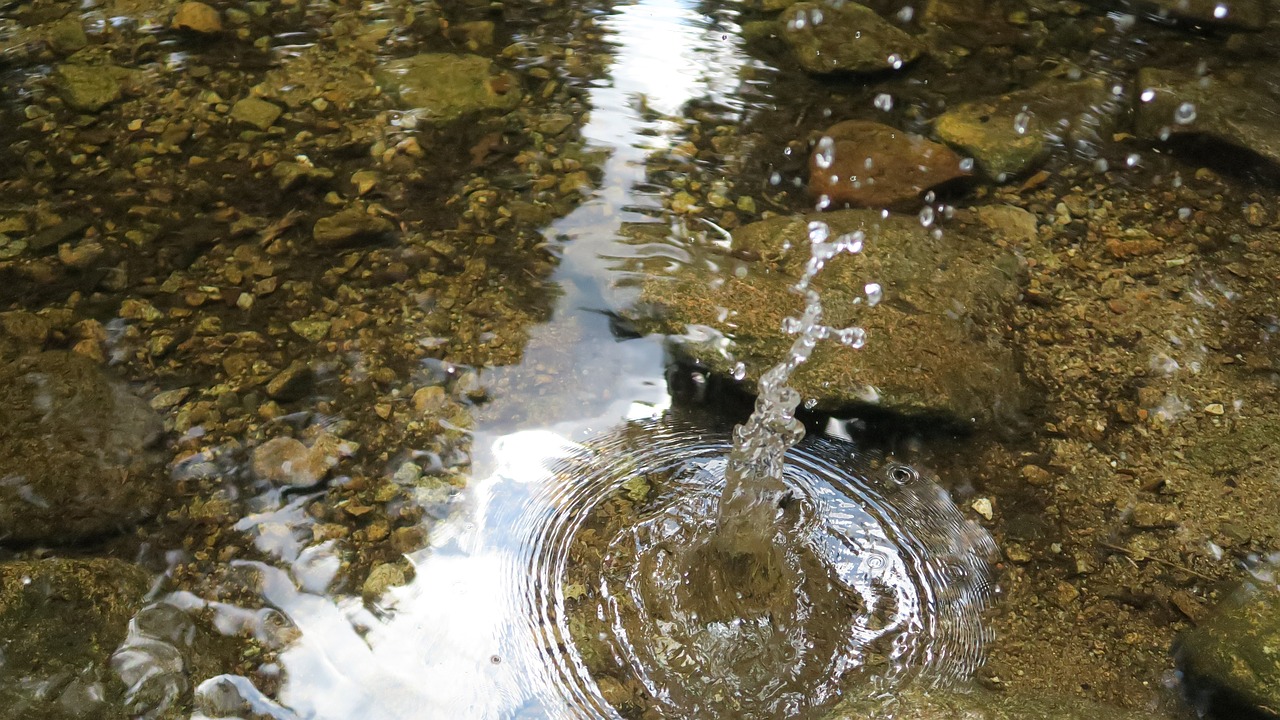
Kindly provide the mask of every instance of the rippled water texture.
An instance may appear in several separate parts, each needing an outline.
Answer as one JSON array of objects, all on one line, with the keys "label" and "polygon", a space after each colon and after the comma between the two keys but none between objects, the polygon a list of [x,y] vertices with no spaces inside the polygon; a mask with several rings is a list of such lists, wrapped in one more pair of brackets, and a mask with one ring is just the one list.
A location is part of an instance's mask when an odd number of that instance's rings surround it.
[{"label": "rippled water texture", "polygon": [[796,717],[831,704],[846,693],[876,694],[916,677],[932,685],[968,676],[979,664],[986,635],[980,616],[992,594],[988,563],[996,551],[985,531],[963,519],[943,489],[912,468],[856,452],[850,444],[824,439],[807,440],[788,454],[783,478],[791,494],[778,513],[791,519],[778,524],[786,566],[802,578],[798,588],[773,598],[767,612],[740,618],[700,618],[696,594],[705,588],[691,578],[690,549],[702,546],[713,535],[730,438],[675,424],[634,422],[578,448],[551,470],[552,478],[520,517],[521,561],[528,562],[530,585],[521,589],[522,599],[542,621],[538,631],[544,662],[556,671],[543,690],[567,697],[574,717],[640,717],[656,708],[662,717]]}]

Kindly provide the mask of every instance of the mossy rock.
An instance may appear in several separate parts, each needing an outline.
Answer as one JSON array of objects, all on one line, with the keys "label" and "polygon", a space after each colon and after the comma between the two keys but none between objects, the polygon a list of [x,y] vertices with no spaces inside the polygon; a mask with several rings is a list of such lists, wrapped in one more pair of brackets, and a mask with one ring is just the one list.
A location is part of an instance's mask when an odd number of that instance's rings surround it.
[{"label": "mossy rock", "polygon": [[1201,136],[1254,153],[1280,165],[1280,127],[1274,119],[1280,115],[1280,94],[1263,82],[1252,80],[1255,73],[1241,72],[1232,77],[1203,78],[1195,74],[1157,69],[1143,69],[1138,76],[1139,96],[1135,105],[1135,132],[1147,140],[1165,140],[1172,136]]},{"label": "mossy rock", "polygon": [[[624,313],[643,331],[674,336],[674,351],[719,375],[730,376],[739,360],[746,365],[746,379],[753,384],[763,372],[786,356],[794,337],[781,332],[784,317],[799,315],[803,299],[791,289],[808,259],[810,221],[826,222],[832,236],[862,230],[866,235],[866,248],[857,256],[842,255],[829,262],[814,284],[821,291],[826,324],[835,327],[855,324],[866,329],[866,346],[857,350],[832,341],[819,343],[810,360],[799,368],[789,383],[820,410],[877,410],[965,425],[1013,426],[1021,422],[1028,399],[1015,354],[1001,333],[1019,296],[1024,270],[1018,257],[999,249],[980,231],[955,225],[937,238],[913,216],[882,216],[874,210],[848,210],[829,213],[776,218],[745,226],[733,234],[732,252],[755,259],[744,273],[712,277],[692,266],[682,266],[670,275],[650,278],[643,284],[640,303]],[[867,282],[883,286],[884,300],[874,308],[861,301]],[[729,353],[723,352],[720,337],[731,338]]]},{"label": "mossy rock", "polygon": [[1220,708],[1249,708],[1259,717],[1280,717],[1280,633],[1280,590],[1274,584],[1250,581],[1243,584],[1215,609],[1208,619],[1179,639],[1176,654],[1188,686],[1200,706]]},{"label": "mossy rock", "polygon": [[422,111],[428,119],[440,122],[450,122],[476,112],[511,110],[520,102],[521,93],[517,79],[509,73],[497,70],[489,59],[476,55],[437,53],[427,53],[385,63],[374,71],[374,78],[383,91],[395,95],[404,106]]},{"label": "mossy rock", "polygon": [[871,8],[851,2],[831,3],[800,2],[790,6],[780,17],[781,33],[796,60],[804,70],[813,73],[873,73],[896,69],[917,59],[924,52],[923,45],[912,36],[881,18]]},{"label": "mossy rock", "polygon": [[96,559],[51,559],[0,563],[0,647],[4,661],[0,668],[0,720],[27,720],[31,718],[125,718],[123,687],[109,666],[110,657],[125,638],[131,618],[140,607],[149,583],[148,575],[138,567],[120,560],[100,558]]},{"label": "mossy rock", "polygon": [[152,446],[164,428],[160,416],[119,382],[108,378],[92,361],[71,353],[52,351],[23,356],[0,368],[0,542],[63,545],[124,529],[150,514],[165,494],[168,483],[164,475],[161,455]]},{"label": "mossy rock", "polygon": [[891,717],[897,720],[1100,720],[1149,720],[1151,715],[1132,712],[1078,698],[1040,694],[1032,695],[1013,692],[997,693],[981,690],[968,692],[910,689],[896,691],[891,699],[859,699],[843,702],[822,720],[864,720],[868,718]]}]

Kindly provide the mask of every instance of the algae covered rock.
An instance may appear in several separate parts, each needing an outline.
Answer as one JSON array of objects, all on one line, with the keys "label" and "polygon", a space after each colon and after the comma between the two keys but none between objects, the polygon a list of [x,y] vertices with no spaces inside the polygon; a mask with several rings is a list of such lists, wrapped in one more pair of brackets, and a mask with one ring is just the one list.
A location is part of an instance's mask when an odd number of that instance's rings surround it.
[{"label": "algae covered rock", "polygon": [[163,429],[162,420],[147,404],[101,372],[90,360],[67,352],[45,352],[18,358],[0,368],[0,542],[62,544],[119,530],[149,515],[167,490],[159,455],[150,448]]},{"label": "algae covered rock", "polygon": [[230,115],[236,121],[247,124],[264,131],[271,127],[282,114],[281,108],[273,103],[254,97],[247,97],[236,102],[231,108]]},{"label": "algae covered rock", "polygon": [[109,665],[110,657],[127,635],[130,619],[141,605],[150,579],[140,568],[116,559],[50,559],[0,563],[0,658],[0,720],[35,718],[129,718],[123,707],[124,688]]},{"label": "algae covered rock", "polygon": [[907,204],[918,205],[920,196],[927,190],[968,175],[961,158],[947,147],[922,137],[884,124],[859,120],[848,120],[826,129],[810,157],[808,186],[812,198],[823,198],[835,208],[847,204],[854,207],[892,207]]},{"label": "algae covered rock", "polygon": [[1068,82],[1054,80],[996,97],[965,103],[937,117],[934,130],[938,138],[974,158],[979,169],[992,179],[1001,182],[1031,170],[1046,158],[1055,145],[1088,144],[1111,133],[1120,109],[1108,83],[1100,77]]},{"label": "algae covered rock", "polygon": [[1280,715],[1280,626],[1280,590],[1274,584],[1250,581],[1243,584],[1215,609],[1209,618],[1179,640],[1176,655],[1197,704],[1207,706],[1250,707],[1257,711],[1260,717]]},{"label": "algae covered rock", "polygon": [[121,98],[123,90],[122,76],[129,71],[112,65],[93,65],[73,63],[65,63],[56,67],[53,78],[59,95],[70,108],[82,112],[96,112]]},{"label": "algae covered rock", "polygon": [[396,96],[402,105],[423,111],[428,119],[444,122],[453,121],[471,113],[493,110],[510,110],[517,105],[521,97],[518,81],[509,73],[497,70],[488,59],[477,55],[438,53],[427,53],[385,63],[374,72],[374,78],[383,91]]},{"label": "algae covered rock", "polygon": [[810,73],[870,73],[896,69],[917,59],[923,52],[923,46],[915,38],[881,18],[870,8],[853,2],[831,3],[802,2],[792,5],[781,17],[782,35],[800,66]]},{"label": "algae covered rock", "polygon": [[1165,140],[1172,136],[1201,136],[1251,151],[1275,163],[1280,163],[1280,125],[1275,121],[1280,115],[1280,94],[1264,81],[1250,82],[1255,73],[1243,73],[1238,78],[1202,77],[1196,74],[1156,69],[1143,69],[1138,75],[1138,96],[1135,108],[1135,131],[1146,139]]},{"label": "algae covered rock", "polygon": [[844,210],[829,213],[775,218],[742,227],[733,234],[732,253],[755,259],[742,272],[713,277],[695,267],[683,266],[664,277],[651,278],[643,284],[640,303],[626,313],[640,330],[673,335],[675,352],[717,374],[732,376],[737,362],[745,363],[745,378],[754,383],[761,373],[785,357],[793,337],[782,332],[784,318],[798,315],[803,301],[791,288],[808,260],[810,222],[825,222],[832,236],[859,231],[865,233],[865,248],[860,255],[836,257],[816,279],[825,310],[824,324],[839,326],[855,324],[866,329],[866,346],[856,350],[833,341],[820,343],[809,361],[798,369],[790,384],[821,410],[878,409],[958,423],[1007,424],[1020,422],[1026,399],[1016,357],[1001,332],[1017,299],[1023,270],[1019,259],[989,242],[986,229],[977,232],[956,226],[936,237],[913,216],[888,216],[869,210]]}]

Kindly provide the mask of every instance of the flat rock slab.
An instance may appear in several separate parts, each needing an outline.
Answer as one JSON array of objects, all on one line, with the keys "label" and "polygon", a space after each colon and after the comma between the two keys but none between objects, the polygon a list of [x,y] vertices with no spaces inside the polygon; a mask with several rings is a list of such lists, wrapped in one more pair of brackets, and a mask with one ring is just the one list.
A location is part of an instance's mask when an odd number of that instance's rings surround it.
[{"label": "flat rock slab", "polygon": [[1138,96],[1135,107],[1135,132],[1145,139],[1164,140],[1174,136],[1203,136],[1244,149],[1280,165],[1280,98],[1264,83],[1250,83],[1255,74],[1247,72],[1231,78],[1202,78],[1192,74],[1160,69],[1143,69],[1138,75]]},{"label": "flat rock slab", "polygon": [[925,191],[970,174],[962,165],[963,159],[944,145],[884,124],[859,120],[848,120],[828,128],[816,145],[809,161],[809,190],[812,197],[833,207],[896,207],[919,204],[920,197]]},{"label": "flat rock slab", "polygon": [[67,352],[45,352],[18,358],[0,368],[0,542],[63,544],[124,529],[150,514],[166,492],[168,483],[159,454],[150,448],[163,429],[162,419],[144,401],[130,393],[122,384],[107,377],[92,361]]},{"label": "flat rock slab", "polygon": [[[855,350],[832,341],[820,343],[811,358],[793,377],[792,386],[821,410],[878,409],[911,416],[924,416],[957,425],[1019,423],[1027,401],[1015,354],[1006,344],[1001,332],[1018,297],[1024,272],[1020,259],[995,247],[987,227],[953,225],[938,239],[913,216],[882,216],[874,210],[842,210],[828,213],[776,218],[745,226],[733,234],[732,253],[749,259],[744,272],[712,276],[696,267],[683,266],[668,276],[651,278],[643,285],[640,303],[625,313],[641,331],[673,335],[676,352],[720,375],[731,376],[738,361],[746,364],[746,379],[754,383],[763,372],[786,356],[793,337],[782,332],[783,318],[798,315],[803,301],[791,289],[808,259],[810,221],[825,222],[833,235],[861,231],[866,234],[865,249],[857,256],[842,255],[830,262],[814,284],[821,290],[828,326],[858,325],[866,329],[866,346]],[[883,286],[883,300],[869,309],[864,286],[874,282]]]},{"label": "flat rock slab", "polygon": [[427,53],[385,63],[374,71],[374,78],[383,91],[395,95],[403,105],[423,111],[428,119],[443,122],[450,122],[472,113],[493,110],[511,110],[517,105],[521,97],[518,81],[509,73],[496,69],[489,59],[480,56],[439,53]]},{"label": "flat rock slab", "polygon": [[1280,715],[1280,617],[1280,590],[1274,584],[1250,581],[1241,585],[1220,604],[1206,620],[1179,640],[1176,651],[1178,662],[1193,693],[1210,704],[1224,703],[1233,707],[1248,706],[1260,711],[1260,716]]},{"label": "flat rock slab", "polygon": [[866,718],[890,717],[898,720],[1150,720],[1150,714],[1136,713],[1074,697],[999,693],[977,690],[971,692],[929,691],[910,688],[895,692],[891,701],[879,699],[853,700],[842,703],[822,720],[862,720]]},{"label": "flat rock slab", "polygon": [[800,2],[791,6],[780,16],[781,34],[799,65],[810,73],[871,73],[897,69],[915,60],[924,53],[923,45],[912,36],[883,19],[868,7],[851,2],[833,3]]},{"label": "flat rock slab", "polygon": [[934,131],[938,138],[975,159],[979,170],[992,179],[1002,182],[1032,170],[1046,158],[1055,145],[1085,143],[1109,136],[1125,108],[1119,106],[1106,80],[1097,77],[1076,81],[1048,81],[1023,90],[963,104],[942,114],[935,122]]}]

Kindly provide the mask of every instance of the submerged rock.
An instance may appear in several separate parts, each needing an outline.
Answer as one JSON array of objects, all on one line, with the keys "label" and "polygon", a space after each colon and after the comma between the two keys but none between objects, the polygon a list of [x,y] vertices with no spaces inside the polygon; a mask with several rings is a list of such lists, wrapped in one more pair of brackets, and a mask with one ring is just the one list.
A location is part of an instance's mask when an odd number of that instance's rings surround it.
[{"label": "submerged rock", "polygon": [[757,259],[744,274],[710,278],[699,268],[684,266],[665,277],[650,278],[642,288],[641,304],[627,313],[642,331],[673,335],[675,352],[724,376],[733,376],[737,362],[745,363],[745,378],[754,383],[761,373],[786,356],[792,337],[781,332],[784,317],[798,315],[802,299],[790,290],[808,259],[808,222],[825,221],[834,235],[863,230],[867,246],[860,255],[837,257],[818,277],[828,326],[859,325],[867,330],[866,346],[857,350],[833,342],[820,343],[809,361],[794,374],[791,385],[823,410],[878,408],[900,414],[921,415],[958,423],[1019,423],[1026,398],[1014,353],[1004,342],[1000,331],[1019,296],[1022,261],[989,241],[990,231],[950,227],[937,239],[913,216],[882,216],[872,210],[845,210],[825,214],[774,218],[742,227],[733,234],[733,254]]},{"label": "submerged rock", "polygon": [[868,121],[851,120],[839,123],[826,130],[814,149],[809,162],[809,191],[814,198],[825,198],[833,206],[877,207],[915,204],[926,190],[970,174],[962,165],[962,158],[945,146],[890,126]]},{"label": "submerged rock", "polygon": [[894,692],[892,699],[867,699],[845,701],[822,720],[860,720],[864,718],[891,717],[895,720],[1100,720],[1148,720],[1149,714],[1132,712],[1074,697],[1021,694],[1012,692],[995,693],[988,691],[956,692],[940,690],[931,691],[910,688]]},{"label": "submerged rock", "polygon": [[231,108],[230,115],[235,120],[252,126],[264,131],[271,127],[282,114],[282,109],[273,103],[254,97],[247,97],[236,102]]},{"label": "submerged rock", "polygon": [[67,352],[45,352],[20,358],[0,368],[0,533],[0,542],[63,544],[125,528],[150,514],[167,490],[159,455],[149,449],[164,428],[161,419],[143,400],[131,394],[123,385],[105,376],[92,361]]},{"label": "submerged rock", "polygon": [[1265,0],[1147,0],[1142,4],[1151,13],[1160,17],[1171,18],[1187,22],[1215,27],[1258,31],[1265,28],[1269,14]]},{"label": "submerged rock", "polygon": [[1280,164],[1280,125],[1275,121],[1280,115],[1280,98],[1261,83],[1256,88],[1247,84],[1253,73],[1243,73],[1238,82],[1218,77],[1204,78],[1197,75],[1157,69],[1143,69],[1138,75],[1138,96],[1135,109],[1135,131],[1144,139],[1165,140],[1172,136],[1203,136],[1248,150]]},{"label": "submerged rock", "polygon": [[96,112],[121,98],[123,89],[122,75],[128,73],[125,69],[110,65],[92,65],[73,63],[65,63],[57,67],[54,73],[54,79],[58,93],[68,107],[81,112]]},{"label": "submerged rock", "polygon": [[1000,182],[1031,170],[1044,160],[1055,145],[1087,145],[1108,135],[1114,127],[1120,108],[1107,82],[1101,78],[1094,77],[1074,82],[1048,81],[1027,89],[961,105],[937,117],[934,128],[938,138],[972,156],[986,175]]},{"label": "submerged rock", "polygon": [[81,717],[128,718],[123,706],[123,686],[109,666],[109,658],[126,635],[130,619],[140,606],[148,586],[148,575],[138,567],[118,560],[104,559],[50,559],[0,563],[0,658],[0,719]]},{"label": "submerged rock", "polygon": [[171,23],[171,27],[178,30],[184,30],[204,34],[214,34],[222,31],[223,27],[220,15],[216,9],[202,2],[191,0],[181,4],[176,11]]},{"label": "submerged rock", "polygon": [[868,73],[897,69],[917,59],[923,52],[923,45],[910,35],[881,18],[870,8],[853,2],[835,3],[802,2],[793,5],[781,16],[782,36],[789,46],[793,55],[802,68],[811,73]]},{"label": "submerged rock", "polygon": [[325,247],[336,247],[349,245],[361,242],[371,242],[384,239],[392,235],[396,229],[396,225],[386,218],[372,215],[358,207],[350,207],[333,215],[318,219],[313,227],[313,237],[316,243]]},{"label": "submerged rock", "polygon": [[509,73],[497,70],[488,59],[477,55],[462,55],[443,53],[427,53],[389,62],[375,70],[374,78],[383,91],[395,95],[403,105],[424,111],[428,119],[444,122],[453,121],[471,113],[490,110],[510,110],[517,105],[521,97],[518,81]]},{"label": "submerged rock", "polygon": [[1280,715],[1280,655],[1275,650],[1280,647],[1280,590],[1274,584],[1250,581],[1239,587],[1213,611],[1209,618],[1179,640],[1176,654],[1194,703],[1201,707],[1249,707],[1266,716]]}]

